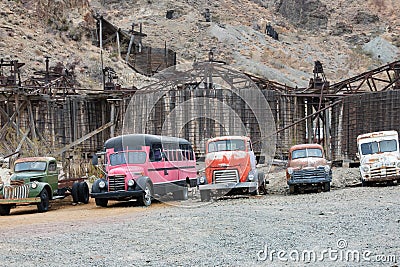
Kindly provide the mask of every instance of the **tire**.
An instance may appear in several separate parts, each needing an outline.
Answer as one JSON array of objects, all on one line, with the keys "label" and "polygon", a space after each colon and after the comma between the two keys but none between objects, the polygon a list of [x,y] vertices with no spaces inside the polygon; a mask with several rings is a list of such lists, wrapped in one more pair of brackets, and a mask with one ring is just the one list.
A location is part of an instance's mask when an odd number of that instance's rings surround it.
[{"label": "tire", "polygon": [[177,191],[174,191],[173,194],[173,199],[176,200],[187,200],[188,198],[188,188],[189,187],[185,186],[183,188]]},{"label": "tire", "polygon": [[78,198],[79,202],[86,204],[90,203],[89,202],[89,190],[88,186],[86,182],[80,182],[78,188]]},{"label": "tire", "polygon": [[0,205],[0,215],[2,216],[9,215],[10,213],[11,205]]},{"label": "tire", "polygon": [[73,203],[78,203],[79,201],[79,184],[78,182],[74,182],[72,186],[71,193],[73,201]]},{"label": "tire", "polygon": [[259,190],[260,187],[257,185],[257,187],[252,191],[250,191],[251,189],[252,188],[248,188],[248,190],[250,193],[250,195],[255,196],[255,195],[259,195],[260,191]]},{"label": "tire", "polygon": [[261,176],[259,178],[260,183],[261,183],[259,187],[259,193],[266,195],[267,193],[265,178],[265,176],[263,172],[261,172],[257,175]]},{"label": "tire", "polygon": [[295,194],[296,192],[296,190],[294,189],[296,189],[295,186],[296,185],[289,185],[289,193],[291,194]]},{"label": "tire", "polygon": [[370,185],[369,182],[363,179],[361,179],[362,185],[362,187],[365,187]]},{"label": "tire", "polygon": [[325,182],[323,185],[323,191],[325,192],[329,192],[330,190],[330,182]]},{"label": "tire", "polygon": [[108,201],[108,199],[96,198],[95,199],[96,206],[105,207],[107,207]]},{"label": "tire", "polygon": [[210,190],[200,190],[200,195],[202,203],[203,202],[207,202],[211,200],[211,194]]},{"label": "tire", "polygon": [[37,205],[38,210],[40,213],[48,211],[49,207],[49,194],[46,189],[43,189],[40,194],[39,197],[40,195],[41,202],[38,204]]},{"label": "tire", "polygon": [[139,198],[138,199],[139,205],[144,206],[150,206],[152,201],[153,195],[153,189],[151,183],[148,181],[147,181],[143,190],[144,191],[141,197]]}]

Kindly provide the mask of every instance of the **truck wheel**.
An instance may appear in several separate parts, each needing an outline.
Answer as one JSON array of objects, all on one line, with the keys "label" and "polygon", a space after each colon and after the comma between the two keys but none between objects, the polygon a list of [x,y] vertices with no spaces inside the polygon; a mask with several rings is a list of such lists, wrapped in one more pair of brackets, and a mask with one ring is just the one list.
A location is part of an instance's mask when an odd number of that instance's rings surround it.
[{"label": "truck wheel", "polygon": [[294,185],[289,185],[289,192],[290,194],[294,194],[296,192],[295,187]]},{"label": "truck wheel", "polygon": [[43,189],[40,194],[39,196],[40,196],[41,201],[37,206],[39,212],[44,212],[48,211],[49,207],[49,195],[46,189]]},{"label": "truck wheel", "polygon": [[189,187],[185,186],[183,188],[177,191],[174,191],[173,194],[173,199],[176,200],[187,200],[188,198],[188,188]]},{"label": "truck wheel", "polygon": [[108,201],[108,199],[95,198],[95,200],[96,206],[107,207]]},{"label": "truck wheel", "polygon": [[89,190],[88,186],[86,182],[80,182],[78,188],[78,198],[79,202],[86,204],[90,203],[89,202]]},{"label": "truck wheel", "polygon": [[78,203],[79,201],[79,184],[78,182],[74,182],[72,186],[71,193],[73,199],[73,203]]},{"label": "truck wheel", "polygon": [[200,190],[200,195],[202,203],[203,202],[207,202],[211,200],[211,194],[210,190]]},{"label": "truck wheel", "polygon": [[144,188],[144,191],[141,197],[139,198],[138,199],[139,204],[143,206],[150,206],[152,201],[153,195],[153,190],[151,185],[149,181],[147,181]]},{"label": "truck wheel", "polygon": [[324,192],[329,192],[330,190],[330,182],[325,182],[323,186],[324,191],[323,189]]},{"label": "truck wheel", "polygon": [[0,215],[2,216],[11,214],[10,213],[11,205],[0,205]]},{"label": "truck wheel", "polygon": [[260,177],[259,178],[260,184],[259,189],[259,193],[266,195],[267,193],[265,178],[265,176],[263,172],[259,172],[258,176],[259,175]]}]

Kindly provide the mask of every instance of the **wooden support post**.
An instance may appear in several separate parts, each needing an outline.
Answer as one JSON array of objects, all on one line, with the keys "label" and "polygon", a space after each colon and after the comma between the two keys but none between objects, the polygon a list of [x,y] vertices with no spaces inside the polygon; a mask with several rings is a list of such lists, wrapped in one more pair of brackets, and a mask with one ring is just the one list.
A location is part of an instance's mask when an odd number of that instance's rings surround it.
[{"label": "wooden support post", "polygon": [[19,138],[19,124],[20,126],[19,119],[19,95],[17,94],[15,94],[15,115],[16,113],[15,120],[16,124],[17,128],[16,127],[17,131],[17,138]]},{"label": "wooden support post", "polygon": [[114,137],[115,133],[115,123],[114,125],[115,119],[115,102],[113,101],[111,101],[110,123],[111,122],[113,123],[110,128],[110,137]]},{"label": "wooden support post", "polygon": [[29,121],[30,129],[31,129],[32,137],[33,140],[37,139],[36,130],[35,122],[32,109],[32,105],[30,100],[26,99],[26,100],[28,104]]},{"label": "wooden support post", "polygon": [[310,99],[307,99],[307,116],[309,116],[308,118],[307,119],[307,137],[308,135],[307,141],[308,143],[312,143],[313,135],[313,120],[311,115],[310,117],[309,115],[313,114],[312,109],[312,103],[310,103]]},{"label": "wooden support post", "polygon": [[[326,154],[326,157],[330,160],[332,159],[330,143],[331,143],[330,136],[330,127],[331,123],[330,120],[330,116],[329,109],[326,109],[324,112],[325,117],[324,134],[324,146]],[[325,103],[325,106],[329,105],[327,104],[329,103]]]}]

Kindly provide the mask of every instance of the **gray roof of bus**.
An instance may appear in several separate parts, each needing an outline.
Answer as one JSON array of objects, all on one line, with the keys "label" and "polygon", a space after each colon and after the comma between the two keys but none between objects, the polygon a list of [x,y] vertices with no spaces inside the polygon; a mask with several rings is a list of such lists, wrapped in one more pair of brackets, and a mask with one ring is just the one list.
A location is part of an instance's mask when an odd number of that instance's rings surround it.
[{"label": "gray roof of bus", "polygon": [[117,151],[121,151],[123,146],[133,150],[139,150],[143,145],[147,146],[156,143],[165,142],[170,143],[174,143],[178,142],[180,144],[186,144],[191,145],[191,143],[185,139],[181,138],[165,136],[152,135],[146,134],[129,134],[127,135],[122,135],[108,139],[104,145],[105,149],[113,148]]}]

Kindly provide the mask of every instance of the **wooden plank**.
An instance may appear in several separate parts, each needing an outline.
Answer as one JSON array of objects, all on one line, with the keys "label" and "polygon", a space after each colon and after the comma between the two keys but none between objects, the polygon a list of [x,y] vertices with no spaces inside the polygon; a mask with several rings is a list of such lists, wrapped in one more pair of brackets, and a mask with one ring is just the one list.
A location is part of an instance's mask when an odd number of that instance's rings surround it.
[{"label": "wooden plank", "polygon": [[85,135],[71,143],[60,149],[53,154],[58,155],[63,153],[69,149],[79,144],[97,134],[103,131],[114,124],[114,122],[108,122],[108,123]]}]

